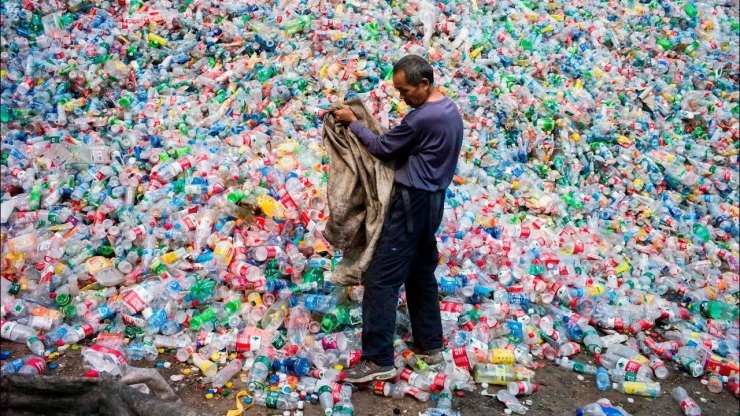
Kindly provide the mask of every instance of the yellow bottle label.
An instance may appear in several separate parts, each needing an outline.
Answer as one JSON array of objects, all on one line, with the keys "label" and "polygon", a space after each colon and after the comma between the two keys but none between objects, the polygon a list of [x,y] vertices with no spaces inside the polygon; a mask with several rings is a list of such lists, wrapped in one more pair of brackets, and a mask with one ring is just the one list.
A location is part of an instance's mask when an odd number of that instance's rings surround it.
[{"label": "yellow bottle label", "polygon": [[513,351],[506,349],[492,349],[489,354],[489,362],[496,364],[514,364],[515,358]]},{"label": "yellow bottle label", "polygon": [[234,249],[232,244],[227,240],[222,240],[217,243],[214,249],[213,255],[221,256],[227,264],[229,264],[234,254]]},{"label": "yellow bottle label", "polygon": [[180,251],[176,250],[175,251],[171,251],[162,255],[161,258],[162,262],[168,265],[170,265],[177,261],[181,256],[180,255]]},{"label": "yellow bottle label", "polygon": [[647,392],[645,383],[638,382],[634,382],[626,381],[623,385],[624,392],[627,394],[643,395],[642,394]]},{"label": "yellow bottle label", "polygon": [[93,256],[85,261],[85,266],[89,274],[94,275],[100,271],[106,268],[112,267],[112,264],[108,258],[100,256]]}]

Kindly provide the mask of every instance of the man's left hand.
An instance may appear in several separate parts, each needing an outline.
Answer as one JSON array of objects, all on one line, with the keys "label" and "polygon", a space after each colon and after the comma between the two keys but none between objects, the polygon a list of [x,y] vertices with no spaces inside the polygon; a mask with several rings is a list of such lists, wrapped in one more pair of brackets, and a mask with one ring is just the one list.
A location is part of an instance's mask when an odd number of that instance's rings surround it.
[{"label": "man's left hand", "polygon": [[344,123],[349,124],[357,120],[356,116],[349,106],[344,105],[339,109],[334,111],[333,114],[335,119],[340,122]]}]

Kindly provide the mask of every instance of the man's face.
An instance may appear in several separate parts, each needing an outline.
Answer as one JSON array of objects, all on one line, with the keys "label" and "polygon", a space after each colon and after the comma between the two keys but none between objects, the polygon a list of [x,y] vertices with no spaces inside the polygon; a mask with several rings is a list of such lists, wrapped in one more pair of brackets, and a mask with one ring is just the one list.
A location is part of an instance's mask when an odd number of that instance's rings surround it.
[{"label": "man's face", "polygon": [[429,80],[425,78],[418,85],[414,86],[408,83],[407,84],[405,73],[403,70],[396,71],[393,76],[393,83],[395,88],[399,93],[404,102],[412,108],[416,108],[425,103],[429,96],[430,90]]}]

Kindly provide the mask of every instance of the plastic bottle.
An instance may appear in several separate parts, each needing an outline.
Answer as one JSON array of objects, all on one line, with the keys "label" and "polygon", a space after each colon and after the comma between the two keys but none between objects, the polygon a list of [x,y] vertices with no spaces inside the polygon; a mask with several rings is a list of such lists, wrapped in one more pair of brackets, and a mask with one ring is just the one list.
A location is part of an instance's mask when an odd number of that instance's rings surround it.
[{"label": "plastic bottle", "polygon": [[516,396],[524,395],[528,395],[538,391],[539,385],[524,381],[519,381],[515,382],[509,382],[507,386],[509,393]]},{"label": "plastic bottle", "polygon": [[739,306],[717,301],[703,301],[705,302],[694,303],[690,304],[688,308],[691,312],[696,313],[708,318],[728,321],[732,322],[737,321],[739,314]]},{"label": "plastic bottle", "polygon": [[290,309],[287,326],[286,324],[288,341],[293,345],[302,346],[308,333],[308,327],[311,320],[311,314],[309,310],[302,306],[299,305]]},{"label": "plastic bottle", "polygon": [[654,382],[625,381],[624,381],[613,383],[612,387],[617,390],[626,394],[636,395],[648,397],[659,397],[661,394],[661,388],[660,383]]},{"label": "plastic bottle", "polygon": [[89,337],[98,332],[98,324],[79,324],[74,326],[62,336],[62,340],[67,344],[75,344],[88,337]]},{"label": "plastic bottle", "polygon": [[595,376],[597,389],[600,391],[608,391],[611,387],[611,381],[609,375],[607,371],[604,367],[598,367],[597,371]]},{"label": "plastic bottle", "polygon": [[563,357],[554,361],[559,366],[563,368],[568,369],[574,372],[585,374],[591,374],[595,375],[598,371],[597,367],[575,360],[568,359],[567,357]]},{"label": "plastic bottle", "polygon": [[661,359],[655,354],[651,354],[649,358],[650,360],[650,365],[657,379],[662,380],[667,378],[669,374],[668,370]]},{"label": "plastic bottle", "polygon": [[496,396],[499,401],[505,404],[505,406],[513,412],[519,414],[524,414],[527,412],[528,408],[520,403],[518,399],[512,394],[508,390],[502,389],[497,392]]},{"label": "plastic bottle", "polygon": [[679,404],[684,415],[689,416],[700,416],[702,413],[701,409],[698,405],[688,394],[684,388],[679,386],[672,389],[671,394],[674,400]]},{"label": "plastic bottle", "polygon": [[261,355],[256,357],[253,364],[249,374],[249,385],[253,387],[253,383],[263,383],[268,376],[272,365],[269,359],[265,355]]},{"label": "plastic bottle", "polygon": [[476,383],[484,383],[502,385],[506,385],[510,382],[520,381],[522,377],[519,373],[516,372],[514,366],[499,364],[483,364],[479,363],[474,366],[473,376]]},{"label": "plastic bottle", "polygon": [[252,392],[252,396],[248,398],[249,403],[254,403],[261,406],[273,409],[294,410],[298,407],[298,393],[285,394],[278,391],[255,390],[257,391]]},{"label": "plastic bottle", "polygon": [[333,409],[333,416],[354,416],[354,405],[348,400],[341,400],[336,403]]},{"label": "plastic bottle", "polygon": [[18,370],[18,374],[24,374],[39,375],[44,373],[46,369],[46,363],[43,357],[37,356],[32,356],[25,360],[23,366]]},{"label": "plastic bottle", "polygon": [[212,377],[216,374],[218,370],[216,365],[205,356],[205,354],[200,353],[196,353],[192,355],[193,364],[207,377]]},{"label": "plastic bottle", "polygon": [[319,381],[317,390],[319,405],[320,405],[325,416],[330,416],[333,414],[334,400],[331,388],[328,384]]},{"label": "plastic bottle", "polygon": [[212,384],[214,388],[218,388],[224,386],[226,383],[228,381],[242,369],[242,360],[237,358],[231,361],[225,366],[223,367],[209,379]]},{"label": "plastic bottle", "polygon": [[576,416],[633,416],[620,406],[615,406],[607,399],[601,399],[594,403],[590,403],[581,408],[576,409]]},{"label": "plastic bottle", "polygon": [[2,338],[15,342],[22,343],[28,343],[31,338],[37,337],[37,333],[35,329],[13,321],[2,320],[0,323],[1,331]]},{"label": "plastic bottle", "polygon": [[265,330],[271,333],[273,332],[283,325],[285,318],[288,314],[288,309],[289,303],[288,299],[281,299],[270,305],[261,321],[262,327]]},{"label": "plastic bottle", "polygon": [[274,360],[272,364],[272,368],[278,371],[291,375],[304,376],[310,373],[311,365],[309,360],[303,357],[286,357],[288,358]]},{"label": "plastic bottle", "polygon": [[28,347],[31,352],[36,355],[42,356],[44,355],[45,347],[43,343],[37,336],[33,336],[28,339],[27,344]]},{"label": "plastic bottle", "polygon": [[628,375],[632,375],[637,380],[652,380],[653,370],[649,367],[629,359],[612,354],[607,351],[606,353],[595,356],[600,365],[608,369],[615,369],[624,370]]},{"label": "plastic bottle", "polygon": [[699,377],[704,373],[705,361],[701,360],[696,348],[691,346],[683,346],[678,349],[673,359],[682,365],[681,366],[687,370],[694,377]]}]

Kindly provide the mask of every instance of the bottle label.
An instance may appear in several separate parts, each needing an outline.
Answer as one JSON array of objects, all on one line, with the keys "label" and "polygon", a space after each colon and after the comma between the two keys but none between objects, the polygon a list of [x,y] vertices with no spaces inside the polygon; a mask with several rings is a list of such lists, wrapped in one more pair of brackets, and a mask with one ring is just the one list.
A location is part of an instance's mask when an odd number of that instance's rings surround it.
[{"label": "bottle label", "polygon": [[623,318],[619,317],[614,317],[613,320],[613,329],[618,332],[623,332],[624,330],[624,322]]},{"label": "bottle label", "polygon": [[468,357],[467,351],[463,346],[458,348],[454,348],[451,352],[453,361],[456,366],[467,370],[471,370],[472,368],[470,361]]},{"label": "bottle label", "polygon": [[407,368],[403,369],[399,376],[401,380],[405,381],[410,384],[412,382],[409,380],[414,379],[418,375],[414,373],[414,372]]},{"label": "bottle label", "polygon": [[126,365],[127,361],[121,352],[115,349],[110,348],[103,346],[99,344],[95,344],[90,347],[91,350],[110,356],[113,360],[116,365]]},{"label": "bottle label", "polygon": [[85,324],[83,325],[75,325],[74,328],[74,332],[78,335],[80,339],[83,339],[93,334],[93,328],[91,325]]},{"label": "bottle label", "polygon": [[330,334],[328,334],[322,338],[322,346],[324,350],[327,350],[338,349],[337,338],[338,340],[338,334],[334,333]]},{"label": "bottle label", "polygon": [[492,349],[490,355],[490,362],[496,364],[514,364],[515,358],[513,351],[506,349]]},{"label": "bottle label", "polygon": [[432,384],[440,389],[443,389],[447,378],[447,375],[443,373],[436,373],[432,379]]},{"label": "bottle label", "polygon": [[450,320],[457,319],[458,315],[463,311],[463,304],[458,302],[445,301],[440,304],[441,319],[446,320]]},{"label": "bottle label", "polygon": [[24,366],[31,366],[35,368],[36,368],[38,374],[40,374],[44,372],[45,368],[45,364],[44,360],[38,357],[32,357],[27,360],[24,364]]},{"label": "bottle label", "polygon": [[54,323],[53,319],[47,316],[31,316],[28,321],[28,326],[29,326],[35,329],[40,329],[46,331],[50,330]]},{"label": "bottle label", "polygon": [[585,373],[586,368],[584,363],[577,362],[573,361],[572,364],[572,369],[574,372],[581,373]]},{"label": "bottle label", "polygon": [[2,338],[9,339],[10,339],[10,333],[11,333],[13,329],[17,324],[16,322],[6,321],[2,323],[2,327],[0,333],[2,334]]},{"label": "bottle label", "polygon": [[122,300],[129,309],[135,313],[139,312],[145,308],[147,303],[144,299],[143,292],[145,291],[139,287],[136,287],[122,295]]},{"label": "bottle label", "polygon": [[664,363],[657,357],[651,360],[650,361],[650,366],[653,371],[657,371],[660,368],[665,367]]},{"label": "bottle label", "polygon": [[421,400],[424,396],[424,392],[418,388],[411,386],[412,387],[407,387],[405,393],[417,399],[417,400]]},{"label": "bottle label", "polygon": [[249,343],[250,338],[248,334],[247,333],[243,331],[243,332],[239,333],[236,338],[236,343],[235,347],[237,352],[242,352],[249,351],[250,349],[250,341]]},{"label": "bottle label", "polygon": [[645,383],[628,381],[623,383],[623,387],[624,393],[628,394],[643,395],[647,392],[647,389]]},{"label": "bottle label", "polygon": [[335,382],[331,384],[331,390],[334,401],[336,403],[340,402],[342,398],[341,396],[341,392],[342,388],[343,385]]},{"label": "bottle label", "polygon": [[690,409],[698,407],[697,403],[691,398],[687,397],[685,400],[681,401],[680,406],[684,414],[689,414],[686,412]]},{"label": "bottle label", "polygon": [[622,358],[617,361],[617,366],[625,371],[624,372],[637,374],[641,366],[641,364],[631,360]]},{"label": "bottle label", "polygon": [[349,366],[352,366],[358,363],[361,359],[362,355],[362,351],[360,350],[350,350],[349,353],[350,353],[349,358]]},{"label": "bottle label", "polygon": [[230,263],[234,255],[234,249],[232,244],[227,240],[223,240],[218,243],[214,249],[213,254],[218,255],[225,259],[227,263]]},{"label": "bottle label", "polygon": [[188,230],[188,231],[192,231],[196,229],[195,216],[191,214],[189,214],[182,218],[182,221]]},{"label": "bottle label", "polygon": [[280,392],[276,391],[271,391],[266,395],[265,400],[265,406],[269,408],[278,408],[280,396]]},{"label": "bottle label", "polygon": [[375,381],[373,384],[373,392],[377,395],[385,396],[385,390],[386,382],[382,381]]}]

